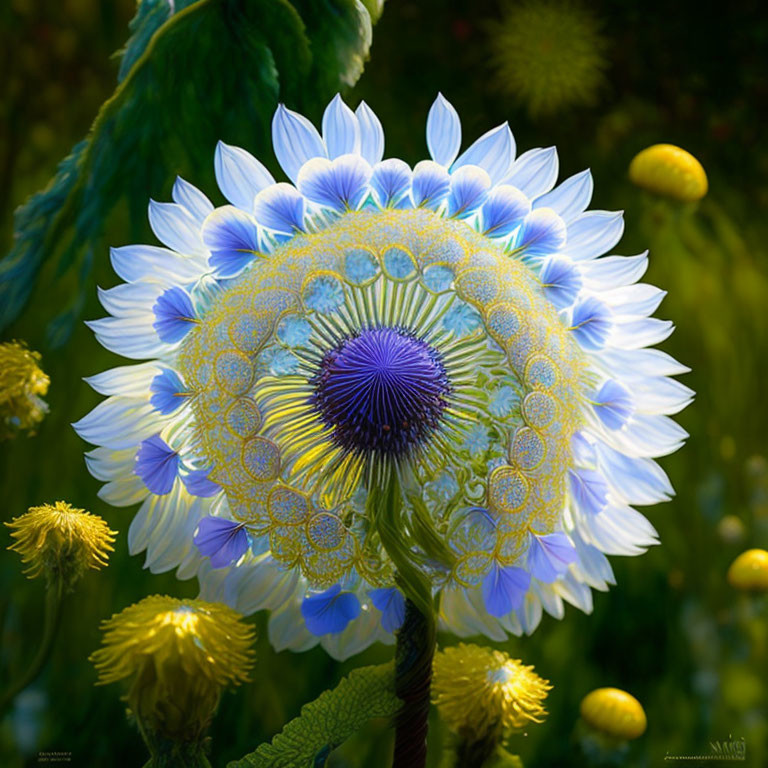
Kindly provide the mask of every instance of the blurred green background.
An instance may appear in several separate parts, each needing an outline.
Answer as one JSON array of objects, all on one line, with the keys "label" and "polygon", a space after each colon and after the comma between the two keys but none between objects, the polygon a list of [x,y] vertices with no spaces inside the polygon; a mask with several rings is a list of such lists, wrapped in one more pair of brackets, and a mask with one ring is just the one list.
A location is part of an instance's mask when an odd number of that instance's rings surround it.
[{"label": "blurred green background", "polygon": [[[611,558],[618,584],[608,594],[596,593],[593,616],[568,608],[562,622],[546,616],[536,634],[500,645],[553,682],[547,722],[512,740],[526,766],[589,766],[575,735],[579,701],[591,689],[605,684],[627,689],[644,704],[649,729],[620,760],[627,766],[662,766],[666,754],[706,754],[711,742],[746,739],[748,765],[768,766],[768,607],[764,599],[735,593],[724,580],[728,565],[742,549],[768,546],[768,361],[768,147],[763,139],[768,108],[768,17],[761,2],[708,3],[617,0],[589,3],[601,41],[602,74],[586,102],[535,115],[498,73],[498,25],[505,17],[529,47],[528,26],[514,26],[515,5],[481,0],[389,0],[374,33],[371,58],[347,101],[367,100],[385,124],[388,154],[414,162],[425,156],[424,120],[438,89],[452,101],[462,117],[465,141],[508,118],[520,149],[556,144],[563,178],[588,166],[595,177],[594,208],[626,210],[626,233],[617,251],[628,255],[652,249],[648,280],[670,292],[659,312],[678,326],[664,348],[693,369],[683,380],[698,394],[679,420],[692,436],[682,451],[661,461],[678,493],[671,503],[644,510],[661,536],[661,545],[639,558]],[[55,652],[43,675],[20,698],[0,727],[0,766],[37,765],[40,750],[69,751],[73,766],[142,765],[147,757],[141,740],[124,715],[117,685],[98,689],[87,656],[100,643],[99,621],[149,593],[193,596],[197,584],[142,570],[142,557],[129,557],[125,538],[133,509],[111,509],[96,498],[98,483],[86,474],[82,444],[69,427],[100,399],[80,379],[115,363],[79,321],[67,346],[54,350],[28,325],[11,326],[2,339],[21,335],[44,355],[43,369],[56,372],[48,396],[51,412],[36,436],[0,445],[2,519],[21,514],[27,507],[61,498],[99,514],[121,533],[108,569],[88,575],[70,599]],[[58,162],[87,131],[99,107],[114,89],[118,63],[110,55],[122,45],[135,7],[131,0],[7,0],[0,12],[0,227],[4,252],[11,246],[13,209],[50,180]],[[266,640],[265,616],[258,616],[258,660],[252,684],[224,696],[212,733],[214,766],[240,756],[277,732],[306,703],[357,665],[386,661],[392,649],[380,646],[339,665],[318,649],[300,655],[272,652]],[[637,151],[658,141],[679,144],[701,159],[710,179],[710,194],[697,205],[655,199],[630,185],[626,168]],[[16,554],[0,555],[1,680],[28,662],[39,632],[43,585],[23,579]],[[375,723],[332,756],[335,768],[388,766],[391,732],[385,723]],[[82,318],[99,317],[94,285],[115,285],[105,250],[97,253]],[[119,219],[104,234],[105,243],[120,245],[134,240]],[[444,733],[435,719],[431,765],[437,765]],[[146,194],[169,199],[170,184]],[[531,87],[554,87],[534,78]]]}]

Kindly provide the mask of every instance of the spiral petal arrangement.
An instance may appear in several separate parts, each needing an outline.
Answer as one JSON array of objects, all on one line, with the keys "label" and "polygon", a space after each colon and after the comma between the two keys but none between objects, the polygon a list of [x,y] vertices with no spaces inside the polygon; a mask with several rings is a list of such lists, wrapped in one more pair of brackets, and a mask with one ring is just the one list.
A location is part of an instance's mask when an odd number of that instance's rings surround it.
[{"label": "spiral petal arrangement", "polygon": [[275,648],[306,649],[320,642],[335,658],[346,658],[378,640],[390,643],[404,616],[404,600],[374,521],[373,489],[395,476],[402,495],[402,541],[440,598],[440,622],[459,637],[481,633],[496,640],[536,629],[544,610],[560,618],[564,600],[590,612],[592,587],[604,591],[614,578],[605,554],[636,555],[657,541],[654,529],[632,506],[665,501],[674,491],[654,458],[678,449],[687,435],[670,417],[691,401],[691,390],[669,377],[688,370],[653,346],[670,335],[671,324],[651,317],[665,292],[638,282],[647,267],[647,256],[606,256],[623,235],[622,213],[588,210],[593,181],[588,170],[555,185],[559,166],[555,148],[529,150],[516,158],[514,137],[506,123],[486,133],[460,154],[461,124],[455,109],[439,95],[426,120],[429,158],[412,167],[400,159],[383,159],[384,134],[376,115],[362,102],[354,113],[338,96],[327,106],[320,133],[306,118],[280,105],[272,122],[275,154],[291,183],[278,181],[246,150],[219,143],[214,160],[218,185],[231,204],[216,208],[200,190],[178,178],[171,203],[150,202],[149,221],[162,246],[132,245],[112,250],[113,268],[126,283],[99,293],[109,317],[88,323],[104,347],[140,363],[100,373],[87,381],[108,398],[74,426],[83,439],[98,446],[85,455],[92,474],[105,483],[100,496],[117,507],[142,503],[128,533],[131,552],[147,552],[147,567],[156,572],[177,568],[179,578],[199,577],[203,599],[226,602],[244,613],[270,609],[269,636]]}]

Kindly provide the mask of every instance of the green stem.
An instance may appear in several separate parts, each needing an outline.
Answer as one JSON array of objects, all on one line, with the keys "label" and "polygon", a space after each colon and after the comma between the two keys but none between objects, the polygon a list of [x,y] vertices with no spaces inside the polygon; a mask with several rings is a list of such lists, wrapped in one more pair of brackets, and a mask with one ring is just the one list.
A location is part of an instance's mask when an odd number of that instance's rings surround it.
[{"label": "green stem", "polygon": [[428,720],[433,657],[436,643],[436,626],[430,581],[420,568],[414,564],[404,535],[401,515],[402,503],[401,488],[394,470],[374,513],[382,544],[397,570],[397,582],[406,597],[405,620],[397,635],[395,693],[404,703],[396,719],[393,768],[422,768],[426,765]]},{"label": "green stem", "polygon": [[12,704],[16,697],[21,692],[36,679],[50,655],[60,622],[62,601],[64,590],[63,578],[56,576],[46,589],[43,638],[34,659],[26,671],[0,698],[0,719]]}]

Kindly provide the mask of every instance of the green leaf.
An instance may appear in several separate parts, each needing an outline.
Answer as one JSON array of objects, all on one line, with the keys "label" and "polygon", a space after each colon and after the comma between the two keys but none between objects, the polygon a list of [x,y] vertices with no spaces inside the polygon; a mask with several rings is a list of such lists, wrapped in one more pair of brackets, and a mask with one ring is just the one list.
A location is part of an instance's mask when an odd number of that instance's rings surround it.
[{"label": "green leaf", "polygon": [[[119,84],[113,96],[102,106],[89,134],[62,163],[47,189],[33,196],[15,215],[13,248],[0,265],[0,330],[10,325],[32,299],[34,324],[48,326],[48,344],[63,345],[82,310],[84,298],[95,291],[92,268],[106,262],[105,228],[112,223],[111,245],[146,235],[146,207],[150,196],[166,199],[173,179],[178,173],[209,192],[214,191],[213,154],[218,139],[245,147],[275,169],[270,140],[270,120],[279,100],[315,119],[332,96],[357,81],[370,50],[372,18],[381,11],[381,2],[367,0],[177,0],[173,7],[165,0],[142,0],[131,26],[132,34],[124,50]],[[29,337],[24,316],[17,334]]]},{"label": "green leaf", "polygon": [[402,705],[394,692],[394,668],[392,662],[384,665],[363,667],[353,671],[332,690],[326,691],[315,700],[302,708],[300,716],[289,722],[270,744],[263,744],[240,760],[229,763],[227,768],[311,768],[324,765],[328,755],[370,719],[380,717],[392,717]]}]

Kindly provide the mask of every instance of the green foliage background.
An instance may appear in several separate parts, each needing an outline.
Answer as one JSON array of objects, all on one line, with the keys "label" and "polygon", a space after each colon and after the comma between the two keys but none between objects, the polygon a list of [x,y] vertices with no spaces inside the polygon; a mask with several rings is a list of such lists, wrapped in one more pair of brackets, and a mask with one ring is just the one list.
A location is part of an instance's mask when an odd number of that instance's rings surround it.
[{"label": "green foliage background", "polygon": [[[620,765],[661,766],[666,754],[706,754],[711,741],[746,738],[749,765],[768,765],[766,602],[734,594],[723,578],[729,562],[747,546],[768,547],[768,406],[765,395],[768,340],[768,149],[759,139],[768,98],[768,20],[757,1],[715,5],[621,0],[589,4],[604,23],[610,69],[598,103],[534,122],[495,80],[489,64],[489,23],[500,16],[501,6],[489,0],[390,0],[374,31],[370,62],[352,89],[366,53],[352,3],[345,0],[254,0],[248,3],[202,0],[185,11],[177,0],[176,30],[153,44],[168,50],[141,68],[141,51],[164,6],[147,0],[122,65],[109,55],[123,45],[134,8],[130,0],[11,0],[0,12],[0,116],[0,224],[4,252],[12,249],[12,210],[51,179],[58,163],[84,135],[120,77],[123,85],[96,120],[107,139],[80,150],[76,162],[95,170],[87,184],[59,179],[70,216],[56,218],[41,204],[28,224],[48,238],[38,263],[34,255],[21,259],[23,279],[0,291],[0,318],[16,318],[1,338],[23,338],[44,354],[44,366],[52,376],[51,413],[36,436],[0,446],[2,519],[23,513],[28,506],[61,498],[102,515],[122,533],[108,570],[87,576],[68,604],[59,644],[45,673],[0,725],[0,765],[37,765],[39,750],[71,751],[73,766],[142,765],[145,748],[124,715],[116,686],[96,688],[87,656],[99,643],[98,621],[150,592],[194,596],[197,585],[143,570],[141,557],[128,557],[125,537],[133,510],[110,509],[96,498],[97,483],[84,471],[83,446],[69,426],[99,400],[80,379],[115,363],[80,322],[100,315],[94,287],[115,285],[106,247],[150,239],[145,213],[147,198],[167,199],[176,172],[216,197],[212,158],[216,138],[247,147],[274,168],[267,127],[278,98],[318,120],[329,97],[342,87],[353,104],[364,97],[384,122],[388,153],[414,162],[424,154],[424,118],[437,90],[443,91],[461,113],[467,141],[508,118],[520,147],[558,145],[562,177],[591,166],[596,181],[593,207],[626,210],[627,230],[618,252],[632,254],[651,247],[649,281],[670,291],[660,313],[678,326],[665,348],[694,370],[685,380],[699,394],[679,420],[692,435],[686,448],[663,462],[679,494],[672,502],[646,511],[663,543],[641,558],[612,558],[618,586],[596,596],[592,617],[568,608],[563,622],[546,617],[534,635],[504,645],[553,682],[548,720],[511,744],[527,766],[590,766],[576,738],[579,699],[593,687],[613,684],[635,693],[648,711],[649,731],[621,758]],[[214,766],[240,757],[277,733],[303,706],[357,666],[388,662],[392,649],[378,646],[339,666],[318,649],[299,655],[270,651],[263,616],[257,616],[259,659],[252,684],[225,696],[211,733]],[[701,159],[710,177],[711,193],[698,206],[683,206],[652,199],[629,185],[625,170],[636,151],[660,140],[682,145]],[[15,554],[0,555],[1,682],[28,660],[39,630],[43,588],[22,578]],[[392,736],[385,721],[373,721],[331,756],[329,766],[386,767]],[[722,517],[735,514],[744,525],[741,540],[724,536]],[[437,765],[445,733],[436,719],[432,731],[433,765]],[[17,316],[27,289],[31,299]]]}]

